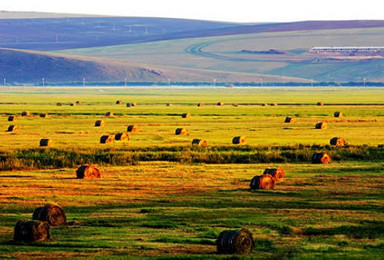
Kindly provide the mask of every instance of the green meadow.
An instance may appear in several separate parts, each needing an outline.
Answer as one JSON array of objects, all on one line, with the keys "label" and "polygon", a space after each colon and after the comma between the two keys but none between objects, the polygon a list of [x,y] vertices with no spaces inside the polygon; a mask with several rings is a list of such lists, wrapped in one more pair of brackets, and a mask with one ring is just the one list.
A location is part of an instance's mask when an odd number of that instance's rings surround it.
[{"label": "green meadow", "polygon": [[[384,242],[384,162],[384,89],[378,88],[177,88],[152,87],[102,88],[7,88],[0,89],[0,258],[85,258],[118,259],[150,257],[184,259],[271,259],[294,258],[302,259],[355,258],[377,259],[383,256]],[[52,241],[39,243],[18,243],[12,240],[14,224],[20,219],[30,219],[35,208],[49,202],[60,204],[67,214],[67,224],[51,228]],[[216,253],[215,241],[222,230],[247,228],[254,234],[255,248],[250,255],[220,255]],[[252,178],[263,173],[264,169],[278,166],[284,168],[287,180],[277,183],[274,190],[250,190],[249,185]],[[76,179],[76,170],[82,163],[96,163],[103,174],[101,179]],[[129,133],[130,141],[100,144],[100,137],[127,131],[127,125],[139,125],[139,132]],[[311,155],[319,151],[329,152],[334,160],[328,165],[311,164]],[[342,137],[348,141],[347,147],[331,147],[328,142],[332,137]],[[191,143],[196,137],[208,141],[208,147],[192,147]],[[234,136],[246,136],[246,144],[239,146],[231,144]],[[51,147],[41,148],[38,141],[43,138],[49,138],[54,142]],[[186,128],[190,132],[184,136],[175,136],[175,128]],[[21,127],[17,132],[6,132],[11,123]],[[327,122],[327,129],[315,129],[316,122]],[[95,120],[105,120],[105,127],[94,127]],[[283,123],[287,115],[297,119],[292,123]],[[18,117],[14,123],[6,121],[10,114]],[[32,116],[20,117],[21,111],[29,111]],[[334,118],[335,111],[343,112],[343,117]],[[182,113],[191,113],[191,118],[181,118]],[[49,118],[41,118],[39,113],[49,113]],[[135,107],[126,107],[126,103],[136,102]],[[114,112],[114,117],[105,117],[106,112]],[[69,106],[77,101],[82,101],[81,105]],[[116,105],[116,100],[123,100],[123,105]],[[223,102],[224,106],[217,106],[217,102]],[[205,106],[197,107],[201,101]],[[321,101],[323,106],[315,105]]]}]

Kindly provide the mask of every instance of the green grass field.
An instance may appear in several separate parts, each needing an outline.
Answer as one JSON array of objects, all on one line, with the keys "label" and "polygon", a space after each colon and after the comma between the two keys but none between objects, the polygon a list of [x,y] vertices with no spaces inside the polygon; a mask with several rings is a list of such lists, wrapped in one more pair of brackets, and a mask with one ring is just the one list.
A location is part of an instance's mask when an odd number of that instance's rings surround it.
[{"label": "green grass field", "polygon": [[[233,258],[278,259],[292,257],[300,259],[335,258],[357,258],[380,259],[384,248],[384,192],[384,154],[383,150],[384,138],[384,90],[379,88],[113,88],[2,88],[0,92],[0,170],[0,258],[88,258],[119,259],[148,257],[192,259],[231,258],[216,253],[215,241],[222,230],[246,227],[252,232],[255,240],[255,250],[250,254]],[[14,226],[17,220],[31,218],[33,210],[49,202],[59,203],[67,213],[67,224],[52,228],[52,241],[40,243],[17,243],[12,240]],[[249,184],[253,176],[261,174],[266,167],[284,167],[287,177],[286,181],[277,184],[274,190],[249,190]],[[125,132],[128,124],[138,124],[141,131],[130,134],[131,140],[125,143],[99,144],[100,135]],[[77,180],[75,172],[80,163],[97,163],[102,171],[102,178],[94,180]],[[334,159],[330,165],[318,165],[309,163],[312,152],[328,150]],[[344,148],[329,147],[329,140],[337,135],[348,140],[349,146]],[[208,141],[208,148],[191,148],[192,138],[202,138]],[[238,135],[246,136],[247,144],[240,147],[231,144],[232,138]],[[50,148],[39,148],[40,138],[51,138],[55,144]],[[189,129],[189,135],[177,136],[173,133],[178,126]],[[315,122],[328,121],[328,129],[314,130]],[[14,133],[6,132],[9,125],[15,123],[22,129]],[[94,128],[94,121],[103,119],[107,125],[102,128]],[[284,123],[285,116],[295,116],[296,122],[288,124]],[[32,117],[19,117],[21,111],[31,111]],[[18,115],[17,122],[7,122],[7,116]],[[192,118],[182,119],[181,113],[191,112]],[[341,118],[332,117],[335,111],[344,112]],[[105,112],[114,111],[115,117],[105,117]],[[50,113],[50,118],[40,118],[39,113]],[[73,107],[68,105],[78,100],[84,103]],[[125,107],[129,102],[137,102],[137,107]],[[277,106],[260,106],[266,103],[277,103]],[[122,100],[124,105],[115,105],[116,100]],[[215,106],[218,101],[225,102],[224,106]],[[205,107],[196,107],[200,101],[205,103]],[[320,101],[324,102],[325,106],[315,106]],[[64,104],[60,107],[56,106],[57,101]],[[231,103],[240,103],[237,108]]]}]

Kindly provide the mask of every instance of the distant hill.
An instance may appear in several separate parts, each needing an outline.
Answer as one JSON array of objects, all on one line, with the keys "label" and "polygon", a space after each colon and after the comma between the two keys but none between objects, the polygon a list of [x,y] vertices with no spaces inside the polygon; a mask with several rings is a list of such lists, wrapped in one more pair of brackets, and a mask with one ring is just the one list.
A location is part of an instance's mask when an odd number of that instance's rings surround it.
[{"label": "distant hill", "polygon": [[[155,66],[130,63],[126,61],[121,61],[106,59],[53,54],[48,54],[43,52],[7,49],[0,49],[0,79],[5,78],[9,84],[22,85],[26,84],[41,85],[43,77],[46,85],[67,84],[82,84],[83,77],[87,84],[115,83],[120,84],[126,80],[128,83],[132,82],[167,83],[169,80],[173,82],[212,82],[214,78],[219,82],[260,82],[261,75],[238,73],[211,71]],[[283,82],[295,81],[298,82],[307,82],[299,78],[268,76],[263,76],[270,81]]]}]

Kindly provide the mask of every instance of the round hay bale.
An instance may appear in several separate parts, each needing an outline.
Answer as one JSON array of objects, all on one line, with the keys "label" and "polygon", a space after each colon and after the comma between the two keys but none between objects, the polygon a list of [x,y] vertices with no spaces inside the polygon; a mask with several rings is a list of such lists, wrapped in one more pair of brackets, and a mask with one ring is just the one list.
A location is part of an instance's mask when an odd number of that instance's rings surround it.
[{"label": "round hay bale", "polygon": [[278,104],[276,103],[271,103],[268,105],[273,106],[278,106]]},{"label": "round hay bale", "polygon": [[41,113],[39,116],[42,118],[48,118],[49,116],[49,114],[47,113]]},{"label": "round hay bale", "polygon": [[201,102],[196,105],[199,107],[205,106],[205,103],[201,103]]},{"label": "round hay bale", "polygon": [[169,103],[167,103],[166,106],[169,107],[173,106],[173,104]]},{"label": "round hay bale", "polygon": [[43,207],[40,207],[35,209],[32,216],[32,220],[38,220],[47,222],[49,225],[54,226],[58,226],[66,222],[66,216],[64,211],[60,206],[53,204],[47,204]]},{"label": "round hay bale", "polygon": [[184,113],[183,115],[182,113],[182,118],[190,118],[191,116],[191,114],[189,113]]},{"label": "round hay bale", "polygon": [[70,106],[76,106],[76,103],[70,103]]},{"label": "round hay bale", "polygon": [[57,102],[56,105],[57,106],[62,106],[62,103],[61,102]]},{"label": "round hay bale", "polygon": [[81,105],[83,103],[80,101],[76,101],[75,104],[77,105]]},{"label": "round hay bale", "polygon": [[317,104],[315,105],[319,106],[323,106],[325,104],[322,102],[317,102]]},{"label": "round hay bale", "polygon": [[19,125],[11,125],[9,126],[7,131],[10,132],[14,132],[22,130],[21,129]]},{"label": "round hay bale", "polygon": [[115,134],[115,140],[118,141],[129,141],[130,139],[128,134],[126,133],[119,133]]},{"label": "round hay bale", "polygon": [[243,136],[237,136],[233,138],[232,141],[233,144],[239,144],[239,145],[247,143],[246,142],[246,138]]},{"label": "round hay bale", "polygon": [[232,106],[237,107],[240,105],[237,103],[233,103]]},{"label": "round hay bale", "polygon": [[264,170],[263,174],[268,174],[272,176],[274,178],[275,182],[284,181],[285,179],[285,172],[283,168],[277,167],[279,168],[268,168]]},{"label": "round hay bale", "polygon": [[96,167],[97,166],[92,164],[90,165],[83,165],[79,167],[76,171],[76,174],[78,179],[91,178],[101,178],[101,171]]},{"label": "round hay bale", "polygon": [[342,117],[343,116],[342,112],[337,111],[335,112],[334,113],[334,117]]},{"label": "round hay bale", "polygon": [[317,124],[316,122],[315,129],[326,129],[327,128],[327,124],[324,122],[318,122]]},{"label": "round hay bale", "polygon": [[41,147],[45,147],[52,146],[54,144],[53,140],[49,139],[41,139],[40,141],[40,145]]},{"label": "round hay bale", "polygon": [[136,103],[128,103],[127,102],[126,107],[132,107],[136,106]]},{"label": "round hay bale", "polygon": [[284,122],[287,123],[292,123],[296,121],[293,117],[289,116],[286,117]]},{"label": "round hay bale", "polygon": [[223,102],[219,102],[218,101],[217,106],[223,106],[225,104]]},{"label": "round hay bale", "polygon": [[192,146],[197,146],[201,147],[203,146],[207,146],[207,141],[202,139],[193,139],[192,142]]},{"label": "round hay bale", "polygon": [[114,115],[114,113],[112,112],[108,112],[104,115],[107,117],[113,117]]},{"label": "round hay bale", "polygon": [[47,241],[51,238],[50,231],[50,227],[48,223],[40,221],[32,220],[33,221],[23,220],[19,220],[16,224],[14,230],[14,235],[13,239],[16,241],[34,242],[38,242]]},{"label": "round hay bale", "polygon": [[31,115],[29,111],[23,111],[21,114],[21,116],[30,116]]},{"label": "round hay bale", "polygon": [[116,105],[122,105],[123,104],[122,100],[117,100],[116,103]]},{"label": "round hay bale", "polygon": [[130,132],[138,132],[139,130],[139,129],[138,125],[130,125],[127,127],[127,131]]},{"label": "round hay bale", "polygon": [[178,128],[175,130],[175,134],[178,135],[187,135],[188,134],[188,130],[184,128]]},{"label": "round hay bale", "polygon": [[330,140],[330,145],[338,146],[341,147],[346,145],[347,143],[345,139],[337,137],[335,137]]},{"label": "round hay bale", "polygon": [[17,119],[17,117],[13,115],[11,115],[8,117],[8,121],[13,122],[11,121],[16,121]]},{"label": "round hay bale", "polygon": [[115,136],[113,135],[103,135],[102,137],[101,135],[100,142],[100,143],[104,144],[109,143],[114,143],[115,140]]},{"label": "round hay bale", "polygon": [[275,186],[275,179],[269,174],[262,174],[264,175],[256,176],[251,180],[250,187],[252,189],[262,189],[266,190],[273,189]]},{"label": "round hay bale", "polygon": [[326,164],[331,162],[331,157],[329,153],[321,152],[317,153],[314,153],[312,157],[312,163],[317,164]]},{"label": "round hay bale", "polygon": [[261,106],[268,106],[270,105],[266,103],[262,103],[264,104],[261,104]]},{"label": "round hay bale", "polygon": [[95,120],[95,125],[93,126],[98,127],[104,127],[105,126],[105,122],[102,120],[97,120],[96,122]]},{"label": "round hay bale", "polygon": [[216,242],[217,248],[217,252],[220,254],[247,254],[251,253],[254,247],[254,241],[252,233],[246,229],[242,229],[238,230],[227,230],[220,233],[218,238]]}]

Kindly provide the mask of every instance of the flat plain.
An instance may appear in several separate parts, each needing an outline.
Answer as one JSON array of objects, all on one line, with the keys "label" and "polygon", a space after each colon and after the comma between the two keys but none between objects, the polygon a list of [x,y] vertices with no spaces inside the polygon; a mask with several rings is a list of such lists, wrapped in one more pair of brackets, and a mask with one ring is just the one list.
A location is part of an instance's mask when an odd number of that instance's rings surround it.
[{"label": "flat plain", "polygon": [[[246,228],[252,232],[255,240],[255,248],[251,255],[239,255],[235,258],[278,259],[292,257],[305,259],[312,258],[381,258],[384,247],[384,193],[384,150],[384,90],[380,88],[202,88],[147,88],[9,88],[0,89],[0,140],[0,258],[87,258],[116,259],[145,257],[195,259],[227,258],[232,256],[216,254],[215,242],[220,232],[227,229]],[[61,205],[67,214],[67,224],[51,229],[53,240],[42,243],[17,243],[12,240],[14,225],[18,219],[31,219],[33,210],[49,201]],[[274,190],[250,190],[249,184],[253,176],[262,174],[264,168],[283,167],[287,176],[286,181],[277,184]],[[93,180],[77,180],[75,170],[83,163],[97,163],[102,172],[102,178]],[[107,144],[99,144],[101,135],[125,132],[130,124],[139,125],[139,132],[130,133],[130,141]],[[317,151],[328,151],[334,160],[328,165],[311,164],[311,155]],[[346,147],[331,147],[328,141],[335,136],[345,138],[350,144]],[[194,148],[190,144],[195,137],[207,140],[208,147]],[[233,136],[246,136],[246,145],[236,146],[231,143]],[[41,138],[50,138],[55,142],[50,148],[39,148]],[[175,136],[175,128],[187,128],[190,133],[185,136]],[[328,128],[320,131],[313,126],[320,121],[327,122]],[[18,124],[21,129],[15,133],[6,131],[11,124]],[[293,116],[297,122],[286,124],[284,120],[286,116]],[[106,125],[100,128],[94,126],[95,120],[104,120]],[[19,118],[14,122],[7,122],[8,115],[15,115]],[[336,110],[344,113],[342,118],[333,117]],[[29,111],[32,116],[20,117],[21,111]],[[182,113],[191,113],[191,118],[181,118]],[[39,113],[49,113],[49,118],[41,118]],[[106,112],[114,112],[114,117],[105,117]],[[137,105],[132,107],[125,106],[133,101]],[[123,100],[123,105],[116,105],[116,100]],[[82,101],[79,105],[69,106],[77,101]],[[316,105],[321,100],[324,106]],[[201,101],[205,106],[197,107]]]}]

